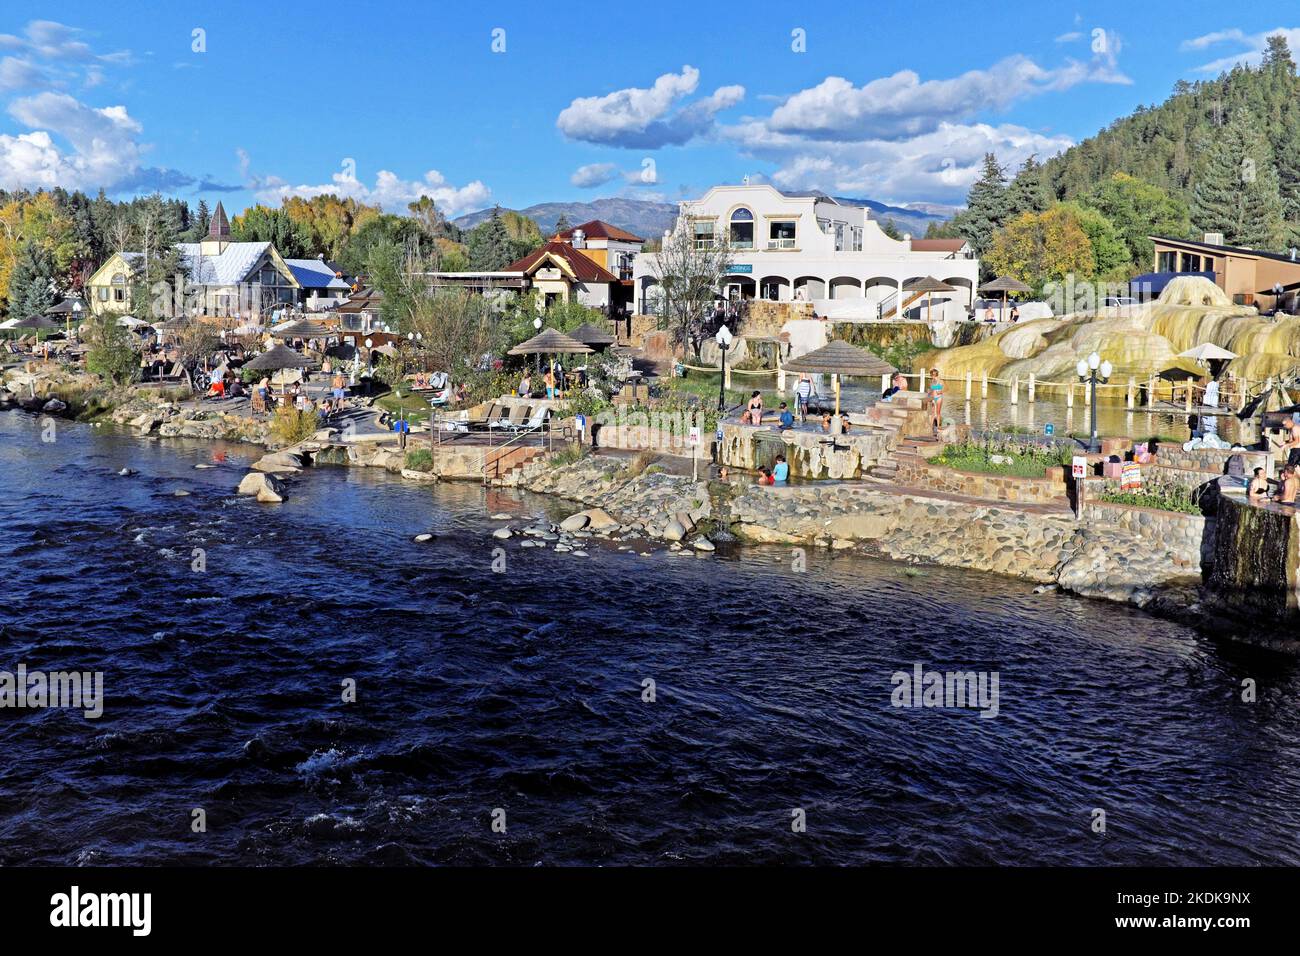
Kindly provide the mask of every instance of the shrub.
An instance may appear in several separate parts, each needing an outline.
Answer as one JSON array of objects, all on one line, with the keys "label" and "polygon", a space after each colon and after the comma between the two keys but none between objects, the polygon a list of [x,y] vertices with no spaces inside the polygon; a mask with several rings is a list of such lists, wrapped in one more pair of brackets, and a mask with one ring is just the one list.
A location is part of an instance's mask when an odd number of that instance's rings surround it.
[{"label": "shrub", "polygon": [[547,459],[548,464],[554,467],[559,467],[575,463],[582,458],[584,454],[581,446],[577,444],[573,444],[565,447],[556,452],[552,453]]},{"label": "shrub", "polygon": [[636,477],[646,472],[658,459],[659,455],[652,451],[641,451],[628,460],[625,470],[630,477]]},{"label": "shrub", "polygon": [[113,384],[127,384],[133,381],[139,372],[139,357],[130,344],[127,331],[118,325],[113,317],[100,317],[86,322],[86,333],[89,344],[85,359],[87,371]]},{"label": "shrub", "polygon": [[318,414],[314,410],[301,411],[290,405],[282,405],[276,409],[270,427],[271,436],[281,444],[292,445],[311,438],[320,427]]},{"label": "shrub", "polygon": [[1096,496],[1097,501],[1188,514],[1201,515],[1203,511],[1200,502],[1203,491],[1198,487],[1149,476],[1145,481],[1142,488],[1129,491],[1105,491]]},{"label": "shrub", "polygon": [[[951,444],[939,455],[931,459],[932,463],[963,471],[1023,477],[1042,477],[1049,466],[1069,465],[1074,449],[1065,443],[1046,445],[1036,443],[986,437],[982,440]],[[993,461],[994,456],[1005,460]]]}]

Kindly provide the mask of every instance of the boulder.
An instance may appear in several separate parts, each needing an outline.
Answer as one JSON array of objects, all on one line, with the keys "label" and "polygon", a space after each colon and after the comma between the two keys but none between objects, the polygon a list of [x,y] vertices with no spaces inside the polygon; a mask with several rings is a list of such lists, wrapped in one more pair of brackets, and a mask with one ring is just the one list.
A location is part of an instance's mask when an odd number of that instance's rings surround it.
[{"label": "boulder", "polygon": [[281,451],[265,455],[250,466],[255,470],[268,473],[294,473],[299,471],[305,466],[305,461],[302,455],[285,451]]},{"label": "boulder", "polygon": [[405,479],[426,483],[433,483],[439,481],[439,475],[430,471],[421,471],[403,468],[400,472],[401,477]]},{"label": "boulder", "polygon": [[67,404],[56,398],[51,398],[42,405],[42,411],[51,414],[58,414],[67,411]]},{"label": "boulder", "polygon": [[579,512],[564,519],[559,526],[562,531],[573,532],[581,530],[587,526],[590,520],[589,515],[585,512]]},{"label": "boulder", "polygon": [[680,511],[675,514],[675,519],[688,533],[694,529],[695,523],[690,514],[684,511]]},{"label": "boulder", "polygon": [[696,540],[693,545],[696,550],[706,552],[711,552],[715,550],[713,543],[706,538],[701,537]]},{"label": "boulder", "polygon": [[508,527],[505,527],[494,530],[493,537],[502,540],[511,538],[513,536],[513,532]]},{"label": "boulder", "polygon": [[280,502],[284,500],[286,489],[284,483],[272,475],[261,472],[250,472],[241,481],[236,492],[242,495],[255,496],[259,501],[270,502]]},{"label": "boulder", "polygon": [[678,520],[674,519],[665,526],[661,536],[665,539],[672,542],[679,542],[684,538],[687,532],[685,527]]}]

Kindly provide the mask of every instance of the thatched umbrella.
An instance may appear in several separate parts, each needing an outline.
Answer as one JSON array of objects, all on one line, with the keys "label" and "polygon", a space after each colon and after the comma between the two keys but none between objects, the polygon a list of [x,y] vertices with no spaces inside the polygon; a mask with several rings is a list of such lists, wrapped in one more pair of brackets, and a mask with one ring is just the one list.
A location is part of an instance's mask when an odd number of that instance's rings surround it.
[{"label": "thatched umbrella", "polygon": [[4,328],[11,330],[27,331],[29,330],[38,332],[55,330],[60,328],[59,324],[43,316],[37,315],[31,315],[26,317],[7,321]]},{"label": "thatched umbrella", "polygon": [[300,338],[305,339],[329,337],[336,334],[322,323],[307,319],[302,319],[272,329],[270,334],[275,338]]},{"label": "thatched umbrella", "polygon": [[508,350],[510,355],[535,355],[590,354],[595,350],[565,334],[553,329],[545,329],[533,337]]},{"label": "thatched umbrella", "polygon": [[1031,287],[1009,276],[1001,276],[979,287],[977,291],[982,294],[993,293],[1001,293],[1003,302],[1003,312],[1005,315],[1007,304],[1008,294],[1012,292],[1021,293],[1027,293],[1032,291]]},{"label": "thatched umbrella", "polygon": [[287,369],[304,369],[313,365],[312,360],[298,352],[282,344],[276,344],[275,346],[245,363],[241,368],[259,371],[279,371]]},{"label": "thatched umbrella", "polygon": [[594,347],[613,345],[616,341],[615,336],[589,323],[584,323],[569,333],[569,337],[582,344]]},{"label": "thatched umbrella", "polygon": [[835,411],[837,420],[840,412],[840,376],[876,376],[890,374],[896,371],[894,367],[867,350],[854,346],[844,340],[836,339],[821,348],[785,362],[783,368],[788,371],[811,374],[829,374],[833,376],[836,402]]},{"label": "thatched umbrella", "polygon": [[929,276],[904,282],[903,291],[918,293],[922,292],[926,293],[926,317],[928,322],[931,312],[931,295],[936,292],[953,292],[958,291],[955,287]]}]

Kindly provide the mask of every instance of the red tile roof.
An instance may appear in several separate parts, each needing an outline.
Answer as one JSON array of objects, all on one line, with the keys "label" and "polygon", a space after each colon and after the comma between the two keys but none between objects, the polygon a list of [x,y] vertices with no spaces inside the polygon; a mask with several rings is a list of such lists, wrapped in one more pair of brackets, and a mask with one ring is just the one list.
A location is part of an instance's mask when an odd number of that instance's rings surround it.
[{"label": "red tile roof", "polygon": [[571,239],[574,231],[580,229],[588,239],[610,239],[629,242],[641,243],[645,240],[615,226],[600,220],[593,220],[557,234],[562,239]]},{"label": "red tile roof", "polygon": [[531,273],[550,254],[562,260],[569,266],[569,270],[581,281],[587,283],[619,283],[619,278],[565,242],[551,240],[526,256],[504,267],[501,271]]},{"label": "red tile roof", "polygon": [[966,240],[959,238],[955,239],[911,239],[911,251],[956,252],[960,250],[966,245]]}]

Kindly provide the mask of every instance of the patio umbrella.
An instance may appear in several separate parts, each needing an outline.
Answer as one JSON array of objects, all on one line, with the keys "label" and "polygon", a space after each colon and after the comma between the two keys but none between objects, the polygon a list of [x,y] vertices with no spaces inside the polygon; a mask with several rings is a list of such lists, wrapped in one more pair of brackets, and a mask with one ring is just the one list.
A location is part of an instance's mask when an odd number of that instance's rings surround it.
[{"label": "patio umbrella", "polygon": [[904,291],[918,293],[922,292],[926,293],[926,317],[928,322],[931,312],[931,297],[934,292],[953,292],[958,291],[955,287],[927,275],[926,277],[905,282],[903,286]]},{"label": "patio umbrella", "polygon": [[591,354],[593,349],[569,336],[554,329],[545,329],[533,337],[508,350],[510,355],[534,355]]},{"label": "patio umbrella", "polygon": [[127,315],[119,317],[116,321],[117,325],[124,328],[133,329],[148,325],[146,321]]},{"label": "patio umbrella", "polygon": [[43,316],[37,315],[32,315],[12,322],[7,327],[15,329],[42,331],[54,330],[60,328],[59,324]]},{"label": "patio umbrella", "polygon": [[276,344],[274,347],[262,353],[245,363],[243,368],[256,370],[275,371],[286,369],[302,369],[310,367],[313,363],[310,359],[282,344]]},{"label": "patio umbrella", "polygon": [[1005,315],[1007,304],[1008,294],[1012,292],[1021,293],[1027,293],[1032,291],[1031,287],[1024,283],[1009,276],[1000,276],[979,287],[977,291],[982,294],[991,293],[1001,293],[1003,302],[1003,312]]},{"label": "patio umbrella", "polygon": [[283,324],[272,329],[271,334],[277,338],[300,338],[304,339],[317,338],[325,338],[335,334],[322,323],[307,319],[303,319]]},{"label": "patio umbrella", "polygon": [[878,376],[895,372],[894,367],[867,350],[854,346],[843,340],[837,338],[821,348],[784,362],[785,371],[812,374],[830,374],[834,376],[836,404],[835,410],[837,420],[840,412],[840,387],[839,376]]},{"label": "patio umbrella", "polygon": [[1199,363],[1203,363],[1213,360],[1229,360],[1237,358],[1237,354],[1212,343],[1204,343],[1178,354],[1178,357],[1185,357],[1190,358]]},{"label": "patio umbrella", "polygon": [[606,346],[614,344],[616,340],[615,336],[589,323],[584,323],[567,335],[574,340],[588,346]]}]

